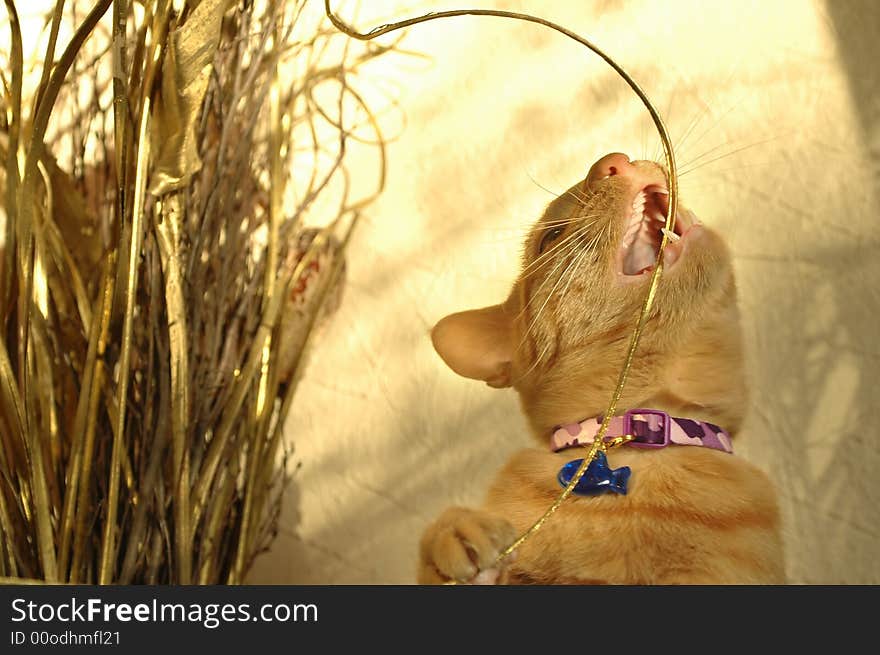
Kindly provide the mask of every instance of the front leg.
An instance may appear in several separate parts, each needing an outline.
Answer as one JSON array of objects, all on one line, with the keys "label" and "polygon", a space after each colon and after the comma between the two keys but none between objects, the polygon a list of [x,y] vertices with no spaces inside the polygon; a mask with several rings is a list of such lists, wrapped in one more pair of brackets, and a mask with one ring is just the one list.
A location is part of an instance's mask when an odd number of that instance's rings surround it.
[{"label": "front leg", "polygon": [[503,583],[505,576],[504,566],[497,568],[493,566],[501,551],[517,538],[517,532],[508,521],[483,511],[457,507],[453,507],[446,510],[424,533],[420,543],[420,557],[418,579],[419,584],[442,584],[452,580],[461,582],[466,581],[475,584],[490,584]]}]

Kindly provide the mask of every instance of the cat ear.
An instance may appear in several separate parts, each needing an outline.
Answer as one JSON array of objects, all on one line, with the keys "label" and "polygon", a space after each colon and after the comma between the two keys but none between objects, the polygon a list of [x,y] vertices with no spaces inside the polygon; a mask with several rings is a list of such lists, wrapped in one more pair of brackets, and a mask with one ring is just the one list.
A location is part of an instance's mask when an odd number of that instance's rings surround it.
[{"label": "cat ear", "polygon": [[431,335],[434,348],[447,365],[458,374],[470,378],[483,380],[490,386],[498,388],[511,386],[512,334],[512,315],[507,303],[458,313],[443,318],[433,329]]}]

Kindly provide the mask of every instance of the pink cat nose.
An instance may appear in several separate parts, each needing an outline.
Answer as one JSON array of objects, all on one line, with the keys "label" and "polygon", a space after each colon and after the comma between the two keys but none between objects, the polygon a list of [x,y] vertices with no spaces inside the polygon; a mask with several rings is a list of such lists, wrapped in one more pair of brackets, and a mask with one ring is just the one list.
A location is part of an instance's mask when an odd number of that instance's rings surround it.
[{"label": "pink cat nose", "polygon": [[609,176],[620,175],[625,175],[635,170],[635,168],[626,155],[621,153],[611,153],[598,160],[591,168],[587,177],[587,183],[590,184]]}]

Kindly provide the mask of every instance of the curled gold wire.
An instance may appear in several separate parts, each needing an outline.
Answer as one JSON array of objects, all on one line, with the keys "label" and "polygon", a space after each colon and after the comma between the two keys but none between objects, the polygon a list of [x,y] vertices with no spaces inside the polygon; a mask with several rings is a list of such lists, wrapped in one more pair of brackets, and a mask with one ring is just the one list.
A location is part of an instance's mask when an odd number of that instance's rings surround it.
[{"label": "curled gold wire", "polygon": [[658,255],[658,262],[652,274],[649,286],[632,333],[626,356],[610,401],[594,441],[587,449],[587,454],[568,484],[549,508],[533,525],[502,551],[496,559],[494,566],[498,565],[540,529],[547,519],[554,514],[573,491],[597,453],[624,444],[626,440],[607,442],[605,438],[610,421],[614,415],[632,365],[642,332],[647,322],[656,294],[663,268],[663,254],[675,224],[678,196],[677,172],[672,145],[664,122],[644,91],[620,65],[600,48],[588,40],[560,25],[538,17],[522,13],[496,10],[478,9],[454,10],[430,13],[422,16],[381,25],[365,33],[359,32],[337,17],[330,8],[330,0],[325,0],[325,13],[335,27],[352,38],[367,41],[391,32],[428,21],[465,15],[498,17],[524,21],[545,26],[565,35],[588,48],[609,64],[637,95],[649,113],[660,137],[664,153],[668,180],[669,206]]}]

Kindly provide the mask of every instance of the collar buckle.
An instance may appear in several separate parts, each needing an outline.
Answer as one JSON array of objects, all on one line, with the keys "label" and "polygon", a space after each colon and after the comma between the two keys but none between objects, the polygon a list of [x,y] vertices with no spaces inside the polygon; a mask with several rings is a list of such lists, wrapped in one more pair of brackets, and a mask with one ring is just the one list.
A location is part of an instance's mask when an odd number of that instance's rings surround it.
[{"label": "collar buckle", "polygon": [[642,408],[635,408],[624,412],[624,435],[633,435],[634,439],[627,444],[633,447],[642,448],[663,448],[670,444],[670,432],[671,420],[669,414],[661,410]]}]

